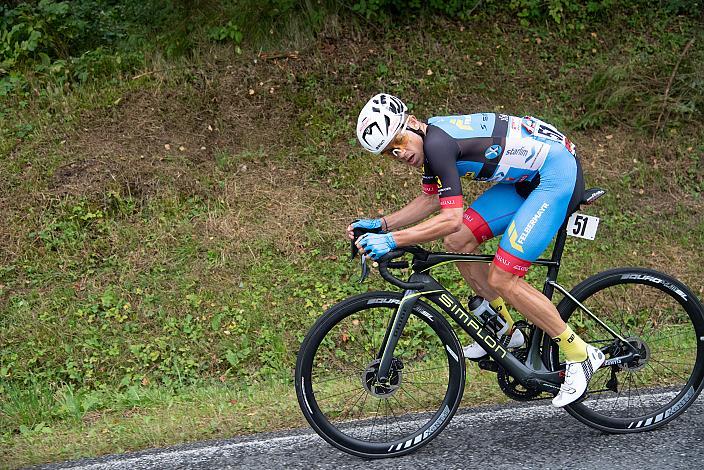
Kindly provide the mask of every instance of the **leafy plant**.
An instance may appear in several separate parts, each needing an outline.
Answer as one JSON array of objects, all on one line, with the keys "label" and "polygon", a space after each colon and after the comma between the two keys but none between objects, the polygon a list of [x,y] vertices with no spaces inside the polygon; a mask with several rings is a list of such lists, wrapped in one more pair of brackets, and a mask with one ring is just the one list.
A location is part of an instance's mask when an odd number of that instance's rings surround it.
[{"label": "leafy plant", "polygon": [[238,25],[234,24],[231,19],[226,25],[214,27],[209,30],[208,37],[213,40],[223,42],[228,41],[235,44],[235,49],[238,54],[241,54],[241,50],[240,45],[243,38],[243,34]]}]

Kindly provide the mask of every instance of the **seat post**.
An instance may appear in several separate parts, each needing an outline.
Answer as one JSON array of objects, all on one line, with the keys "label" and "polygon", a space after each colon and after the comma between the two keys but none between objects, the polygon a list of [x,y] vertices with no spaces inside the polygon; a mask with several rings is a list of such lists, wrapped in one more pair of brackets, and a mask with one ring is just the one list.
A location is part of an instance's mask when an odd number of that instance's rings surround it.
[{"label": "seat post", "polygon": [[550,281],[556,281],[567,236],[566,228],[569,218],[569,214],[558,232],[555,243],[551,259],[555,264],[549,266],[548,268],[547,275],[543,290],[544,295],[549,299],[551,299],[554,292],[554,288],[550,283]]}]

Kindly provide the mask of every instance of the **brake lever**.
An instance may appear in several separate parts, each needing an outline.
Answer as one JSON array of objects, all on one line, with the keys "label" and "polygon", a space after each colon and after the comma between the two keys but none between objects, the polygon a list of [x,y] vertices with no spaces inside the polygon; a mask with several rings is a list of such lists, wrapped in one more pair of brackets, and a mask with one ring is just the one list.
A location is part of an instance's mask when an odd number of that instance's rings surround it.
[{"label": "brake lever", "polygon": [[359,282],[361,285],[367,277],[369,273],[369,268],[367,262],[367,257],[365,253],[360,251],[356,246],[356,242],[358,238],[367,233],[385,233],[379,228],[370,230],[357,227],[353,229],[353,239],[351,240],[350,251],[350,260],[353,260],[358,253],[360,254],[361,262],[361,276]]},{"label": "brake lever", "polygon": [[367,233],[381,233],[380,229],[369,230],[357,227],[353,229],[353,238],[351,242],[350,261],[351,259],[352,261],[359,251],[356,245],[356,241],[363,235]]},{"label": "brake lever", "polygon": [[[355,238],[351,240],[350,245],[350,261],[354,259],[358,252],[359,251],[355,242],[358,237],[355,233]],[[355,231],[356,233],[356,228]]]},{"label": "brake lever", "polygon": [[361,274],[358,284],[362,284],[368,275],[369,273],[369,269],[366,261],[367,257],[364,253],[360,255],[361,261]]},{"label": "brake lever", "polygon": [[353,240],[351,240],[351,255],[350,260],[353,260],[355,256],[359,253],[360,255],[360,259],[361,275],[359,281],[360,284],[364,282],[369,273],[369,269],[366,260],[365,254],[358,249],[356,243],[357,239],[367,232],[366,230],[359,228],[355,228],[353,231]]}]

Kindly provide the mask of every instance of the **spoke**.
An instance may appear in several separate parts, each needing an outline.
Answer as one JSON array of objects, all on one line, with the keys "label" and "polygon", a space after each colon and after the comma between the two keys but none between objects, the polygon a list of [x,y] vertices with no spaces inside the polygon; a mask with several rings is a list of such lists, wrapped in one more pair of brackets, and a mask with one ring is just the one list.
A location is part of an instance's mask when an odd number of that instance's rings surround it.
[{"label": "spoke", "polygon": [[367,400],[370,395],[369,393],[364,393],[364,399],[361,405],[360,404],[360,409],[358,415],[356,416],[361,417],[362,417],[364,412],[364,408]]},{"label": "spoke", "polygon": [[[604,370],[597,370],[588,385],[595,386],[598,384],[601,386],[606,386],[601,384],[601,382],[605,383],[606,381],[605,377]],[[600,393],[604,390],[600,389],[593,389],[589,388],[587,392],[591,394],[596,393]],[[596,403],[602,398],[598,395],[595,399]]]},{"label": "spoke", "polygon": [[423,406],[421,402],[413,395],[408,392],[404,386],[403,388],[402,386],[401,391],[407,395],[412,399],[419,405],[420,409],[423,409]]},{"label": "spoke", "polygon": [[439,366],[437,367],[419,370],[403,371],[404,375],[416,374],[418,373],[431,371],[438,370],[445,370],[447,366]]},{"label": "spoke", "polygon": [[361,374],[364,369],[363,367],[356,367],[352,368],[335,368],[330,370],[320,371],[320,370],[310,375],[314,376],[312,377],[323,375],[325,372],[325,375],[334,373],[338,373],[347,374],[345,376],[352,376],[357,374]]},{"label": "spoke", "polygon": [[[388,441],[389,431],[389,424],[388,413],[386,413],[384,414],[385,420],[385,440]],[[388,404],[385,400],[384,404],[385,408],[388,408]]]},{"label": "spoke", "polygon": [[627,408],[627,412],[630,410],[631,396],[632,387],[631,389],[632,378],[629,372],[627,376],[628,390],[628,397]]},{"label": "spoke", "polygon": [[[344,424],[346,419],[355,419],[349,415],[355,408],[355,407],[359,402],[360,398],[365,397],[362,403],[360,406],[360,410],[357,414],[358,417],[361,413],[368,394],[363,390],[357,397],[353,404],[342,413],[338,418],[340,420],[344,422],[339,424]],[[347,399],[344,403],[345,404],[351,400]]]},{"label": "spoke", "polygon": [[441,382],[425,382],[409,381],[407,380],[404,382],[409,383],[416,385],[447,385],[448,382],[447,381]]},{"label": "spoke", "polygon": [[397,395],[394,395],[390,398],[393,398],[398,404],[402,410],[405,414],[409,414],[408,410],[407,410],[396,396]]},{"label": "spoke", "polygon": [[[626,314],[625,310],[621,309],[620,310],[621,320],[620,324],[624,326],[625,327],[626,325],[625,312]],[[618,303],[614,303],[613,294],[612,295],[612,304],[610,305],[619,305]],[[625,292],[625,287],[624,290]]]},{"label": "spoke", "polygon": [[[365,391],[363,390],[362,390],[357,397],[357,398],[354,402],[340,417],[342,419],[346,414],[348,418],[351,411],[352,411],[362,397],[366,395]],[[346,404],[349,400],[348,398],[343,404],[343,408],[344,410]]]},{"label": "spoke", "polygon": [[690,362],[685,362],[687,363],[669,361],[661,360],[656,360],[651,358],[648,362],[652,361],[661,364],[680,365],[684,366],[693,367],[693,364]]},{"label": "spoke", "polygon": [[[655,374],[658,376],[662,375],[662,373],[661,372],[656,370],[649,362],[647,365],[653,372]],[[678,385],[674,385],[670,383],[671,384],[667,384],[667,387],[670,388],[674,388],[678,387]],[[686,381],[684,381],[684,383],[680,385],[684,388],[684,384],[686,384]]]},{"label": "spoke", "polygon": [[653,343],[657,343],[666,340],[668,340],[677,336],[690,336],[690,331],[687,331],[683,332],[679,332],[653,340],[649,340],[650,336],[646,337],[644,337],[644,339],[648,339],[648,342],[652,344]]},{"label": "spoke", "polygon": [[[617,305],[615,306],[622,305],[614,298],[614,294],[612,290],[609,290],[608,292],[611,298],[610,306],[611,305]],[[613,329],[622,336],[623,336],[622,331],[623,330],[617,329],[614,325]],[[620,323],[625,326],[625,324],[624,320]],[[621,315],[623,319],[623,314],[621,314]]]},{"label": "spoke", "polygon": [[[697,346],[691,346],[689,347],[685,347],[661,348],[655,349],[659,353],[673,353],[673,355],[678,356],[679,356],[678,352],[696,351],[698,349]],[[648,343],[652,345],[652,342]],[[652,352],[652,347],[651,350]]]},{"label": "spoke", "polygon": [[[652,404],[653,403],[655,403],[656,408],[657,407],[661,406],[658,401],[654,398],[652,394],[650,395],[646,395],[647,398],[648,396],[648,402]],[[655,371],[649,363],[648,366],[654,371],[655,373]],[[644,384],[645,387],[648,387],[648,384]],[[650,387],[653,388],[655,387]]]},{"label": "spoke", "polygon": [[376,419],[378,416],[379,409],[381,405],[381,400],[378,401],[377,407],[372,423],[372,427],[371,427],[368,439],[369,440],[371,441],[372,434],[375,427]]},{"label": "spoke", "polygon": [[399,431],[399,435],[402,436],[403,436],[403,431],[398,422],[398,418],[394,412],[392,405],[391,407],[391,402],[388,400],[387,400],[389,408],[390,411],[395,420],[394,422]]},{"label": "spoke", "polygon": [[644,405],[642,397],[642,394],[637,384],[637,377],[635,373],[633,373],[634,384],[635,384],[637,395],[638,393],[638,400],[640,407],[643,412],[644,416],[648,414],[648,412]]},{"label": "spoke", "polygon": [[342,392],[329,395],[324,397],[316,398],[316,401],[319,402],[342,395],[343,395],[359,391],[359,388],[356,387],[356,388]]},{"label": "spoke", "polygon": [[[641,311],[642,302],[643,300],[643,296],[641,296],[640,301],[633,314],[634,318],[634,319],[637,323],[638,320],[638,316]],[[643,324],[640,328],[639,335],[642,336],[643,334],[644,329],[644,325]]]},{"label": "spoke", "polygon": [[676,371],[661,362],[651,358],[650,361],[660,365],[675,375],[686,383],[689,379],[681,375]]},{"label": "spoke", "polygon": [[[611,392],[611,390],[607,388],[605,388],[603,389],[590,390],[589,393],[591,394],[600,394],[604,392]],[[597,398],[597,400],[595,401],[597,401],[601,398]]]},{"label": "spoke", "polygon": [[[618,386],[617,389],[617,395],[614,401],[614,404],[611,410],[612,414],[615,411],[616,407],[620,400],[619,400],[621,396],[621,393],[624,387],[623,388],[623,384],[620,388]],[[618,377],[617,380],[618,382]]]},{"label": "spoke", "polygon": [[317,380],[317,379],[313,380],[313,376],[311,381],[312,382],[316,385],[336,380],[345,379],[343,378],[351,377],[358,378],[359,374],[358,372],[354,372],[356,373],[334,377],[328,378],[330,379],[321,380]]},{"label": "spoke", "polygon": [[407,381],[405,382],[412,386],[428,395],[432,397],[433,397],[437,396],[428,392],[424,389],[423,388],[418,386],[412,382]]}]

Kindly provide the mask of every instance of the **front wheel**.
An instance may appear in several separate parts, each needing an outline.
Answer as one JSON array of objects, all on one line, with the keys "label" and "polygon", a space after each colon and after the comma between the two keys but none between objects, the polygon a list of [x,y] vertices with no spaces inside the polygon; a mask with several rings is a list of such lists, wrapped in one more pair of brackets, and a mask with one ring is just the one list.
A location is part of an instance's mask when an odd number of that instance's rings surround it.
[{"label": "front wheel", "polygon": [[[589,384],[586,399],[564,408],[572,415],[587,425],[607,432],[620,433],[638,432],[662,426],[683,413],[694,401],[701,391],[704,380],[704,310],[696,296],[683,284],[671,276],[653,270],[638,268],[619,268],[594,275],[576,286],[570,294],[624,339],[627,344],[615,338],[579,308],[577,304],[566,296],[557,307],[562,318],[587,342],[603,351],[607,359],[604,366],[596,371]],[[546,349],[553,369],[565,368],[560,363],[557,345],[548,339]],[[626,363],[610,363],[609,359],[621,356],[634,349],[638,351],[639,358]]]},{"label": "front wheel", "polygon": [[311,329],[302,344],[297,359],[295,383],[299,404],[304,415],[316,432],[332,445],[348,453],[368,458],[379,458],[397,456],[411,452],[432,440],[449,422],[459,405],[464,388],[465,366],[460,343],[444,317],[427,304],[417,301],[395,349],[388,383],[382,384],[376,381],[380,350],[388,326],[403,298],[402,294],[391,292],[371,292],[352,297],[332,307],[321,316]]}]

